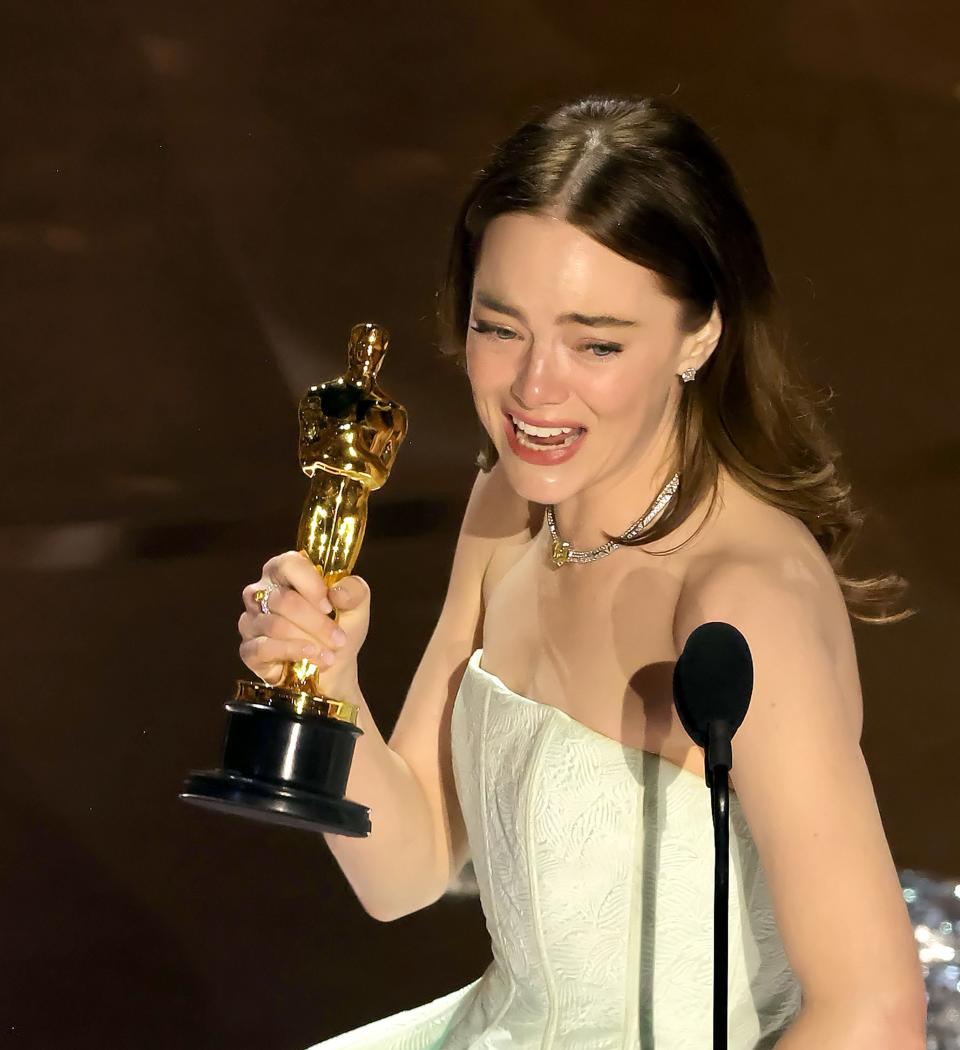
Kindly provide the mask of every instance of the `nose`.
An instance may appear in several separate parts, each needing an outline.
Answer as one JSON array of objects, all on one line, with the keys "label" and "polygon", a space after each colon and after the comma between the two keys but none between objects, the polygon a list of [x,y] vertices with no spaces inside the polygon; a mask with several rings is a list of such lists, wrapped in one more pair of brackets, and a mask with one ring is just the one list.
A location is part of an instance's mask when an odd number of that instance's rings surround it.
[{"label": "nose", "polygon": [[559,405],[566,401],[568,393],[560,355],[547,344],[538,345],[535,341],[523,353],[517,374],[511,386],[511,393],[518,403],[529,409],[544,405]]}]

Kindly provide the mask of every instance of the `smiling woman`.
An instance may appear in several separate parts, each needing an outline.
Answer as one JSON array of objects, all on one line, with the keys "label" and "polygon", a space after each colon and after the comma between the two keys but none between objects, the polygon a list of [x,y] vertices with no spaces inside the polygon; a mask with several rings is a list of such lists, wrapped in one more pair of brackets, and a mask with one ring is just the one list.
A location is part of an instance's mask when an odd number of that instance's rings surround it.
[{"label": "smiling woman", "polygon": [[482,977],[433,1001],[316,1045],[316,1050],[685,1048],[708,1046],[712,1019],[714,831],[701,751],[693,745],[673,707],[672,670],[689,636],[704,622],[736,625],[751,647],[755,685],[731,769],[728,1044],[734,1050],[922,1050],[925,994],[911,928],[859,742],[863,710],[850,614],[880,623],[902,618],[900,578],[849,579],[839,572],[860,522],[811,394],[804,392],[776,328],[774,289],[760,239],[729,167],[694,120],[657,100],[589,98],[529,121],[502,144],[467,196],[457,223],[439,310],[444,349],[462,357],[487,445],[461,527],[444,606],[388,744],[381,739],[359,692],[363,729],[347,789],[378,815],[371,839],[329,844],[369,913],[386,922],[433,904],[472,858],[491,941],[492,961]]},{"label": "smiling woman", "polygon": [[[505,212],[488,223],[476,262],[472,315],[466,341],[466,361],[477,412],[494,446],[510,446],[503,466],[515,490],[532,503],[558,505],[558,512],[580,540],[592,533],[583,497],[605,487],[629,494],[628,504],[650,502],[658,466],[668,454],[680,393],[677,374],[701,366],[721,334],[717,311],[690,336],[678,331],[678,303],[661,290],[654,274],[604,246],[564,219],[556,205],[539,213]],[[487,289],[511,288],[512,304]],[[556,304],[570,304],[577,308],[555,313]],[[551,428],[566,430],[565,435],[543,436]],[[569,464],[563,471],[527,467],[554,467]],[[603,533],[593,529],[593,539],[602,539]]]},{"label": "smiling woman", "polygon": [[[906,582],[894,573],[861,580],[843,576],[842,567],[864,520],[836,466],[841,454],[827,433],[824,410],[788,353],[775,286],[759,234],[730,166],[692,118],[659,100],[585,98],[525,124],[499,146],[464,201],[455,228],[439,309],[442,349],[471,363],[472,331],[490,340],[488,324],[520,321],[506,338],[540,344],[547,340],[545,316],[538,314],[535,333],[517,295],[546,264],[546,286],[531,288],[526,299],[582,297],[562,316],[549,315],[556,332],[569,326],[579,356],[612,357],[629,345],[645,357],[646,376],[667,365],[695,370],[696,382],[684,383],[667,406],[670,448],[660,468],[660,484],[636,495],[636,503],[655,493],[677,469],[684,481],[675,501],[642,536],[628,541],[655,555],[650,543],[676,531],[708,494],[713,502],[724,470],[754,496],[802,520],[829,559],[853,616],[864,621],[893,622],[910,614],[902,608]],[[482,247],[503,242],[509,273],[491,274]],[[498,438],[480,412],[489,437],[478,461],[485,470],[499,457]],[[595,347],[597,329],[616,338]],[[596,382],[620,386],[618,371]],[[589,318],[601,310],[615,316]],[[523,241],[520,255],[509,249]],[[662,360],[648,360],[659,349]]]}]

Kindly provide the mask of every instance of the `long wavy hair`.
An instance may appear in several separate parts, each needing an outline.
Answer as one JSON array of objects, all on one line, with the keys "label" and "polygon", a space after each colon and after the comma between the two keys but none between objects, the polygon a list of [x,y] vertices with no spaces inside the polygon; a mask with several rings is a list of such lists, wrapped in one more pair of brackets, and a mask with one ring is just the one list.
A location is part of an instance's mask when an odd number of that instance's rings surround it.
[{"label": "long wavy hair", "polygon": [[[716,303],[724,325],[718,345],[692,382],[684,383],[675,426],[674,457],[660,484],[679,470],[682,484],[667,510],[636,538],[608,537],[638,548],[671,534],[709,494],[711,509],[717,498],[720,463],[748,492],[802,520],[832,564],[850,614],[862,622],[890,623],[912,615],[913,609],[897,609],[908,583],[897,574],[852,579],[840,571],[865,518],[851,501],[850,485],[836,470],[840,454],[824,426],[828,397],[817,396],[786,351],[787,335],[776,288],[759,234],[731,168],[709,137],[690,116],[656,97],[587,97],[533,116],[500,144],[475,180],[457,217],[445,277],[437,295],[441,351],[463,362],[476,259],[486,224],[502,213],[554,211],[602,245],[658,274],[663,291],[677,300],[685,332],[702,327]],[[498,453],[487,435],[477,464],[490,470]]]}]

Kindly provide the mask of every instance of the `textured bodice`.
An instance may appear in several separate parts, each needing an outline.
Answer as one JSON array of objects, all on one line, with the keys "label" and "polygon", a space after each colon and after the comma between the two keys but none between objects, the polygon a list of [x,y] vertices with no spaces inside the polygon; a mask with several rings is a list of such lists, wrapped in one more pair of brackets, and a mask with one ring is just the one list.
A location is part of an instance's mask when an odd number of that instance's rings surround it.
[{"label": "textured bodice", "polygon": [[[451,726],[454,773],[494,958],[481,977],[426,1004],[381,1019],[313,1046],[312,1050],[702,1050],[712,1045],[713,841],[710,795],[701,777],[651,753],[621,744],[554,708],[514,693],[481,666],[482,649],[471,656],[454,703]],[[785,957],[758,854],[736,796],[730,795],[729,1050],[766,1050],[774,1045],[800,1009],[800,989]]]},{"label": "textured bodice", "polygon": [[[703,1050],[711,1041],[714,844],[709,792],[700,776],[647,751],[632,748],[592,730],[560,710],[518,695],[481,667],[482,649],[472,655],[457,696],[452,717],[454,771],[494,956],[469,1014],[449,1033],[448,1050],[471,1046],[628,1047]],[[730,907],[729,992],[731,1050],[774,1045],[763,1036],[778,1032],[799,1008],[799,987],[785,958],[760,861],[737,798],[730,795]],[[484,1041],[473,1043],[482,1017]]]}]

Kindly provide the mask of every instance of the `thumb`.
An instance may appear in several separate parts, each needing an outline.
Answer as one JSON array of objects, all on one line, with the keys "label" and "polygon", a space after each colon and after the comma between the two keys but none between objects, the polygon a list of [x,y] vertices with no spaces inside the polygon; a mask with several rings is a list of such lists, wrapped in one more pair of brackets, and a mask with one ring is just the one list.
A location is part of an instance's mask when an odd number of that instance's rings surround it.
[{"label": "thumb", "polygon": [[343,578],[328,590],[328,598],[337,610],[343,612],[351,611],[360,608],[370,600],[370,587],[362,577],[355,575],[350,575]]}]

